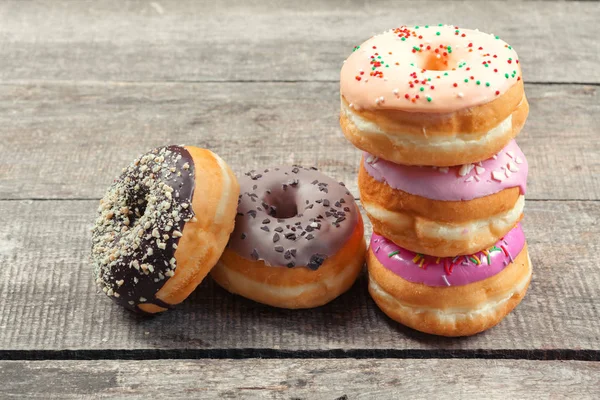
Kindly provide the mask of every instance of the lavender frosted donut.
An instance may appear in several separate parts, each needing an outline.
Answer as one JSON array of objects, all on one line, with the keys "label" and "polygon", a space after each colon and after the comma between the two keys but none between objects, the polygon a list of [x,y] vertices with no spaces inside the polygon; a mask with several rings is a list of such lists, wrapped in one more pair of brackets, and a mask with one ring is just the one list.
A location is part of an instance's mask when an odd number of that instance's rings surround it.
[{"label": "lavender frosted donut", "polygon": [[263,303],[289,308],[311,307],[326,303],[347,289],[355,279],[363,263],[365,249],[362,220],[354,199],[343,183],[335,181],[312,168],[297,166],[282,166],[257,172],[252,170],[239,180],[241,188],[235,226],[227,248],[219,263],[212,273],[216,281],[228,290]]},{"label": "lavender frosted donut", "polygon": [[398,189],[411,194],[439,201],[466,201],[495,194],[505,189],[518,187],[521,195],[525,195],[526,190],[528,167],[526,157],[513,139],[505,148],[491,158],[477,163],[448,167],[411,166],[395,164],[366,153],[364,167],[370,176],[380,182],[384,182],[394,189]]},{"label": "lavender frosted donut", "polygon": [[442,257],[470,254],[490,246],[507,233],[522,219],[528,171],[527,160],[514,139],[506,147],[489,159],[475,163],[449,167],[411,166],[396,164],[365,153],[359,172],[359,188],[363,205],[373,224],[373,230],[401,246],[416,252]]}]

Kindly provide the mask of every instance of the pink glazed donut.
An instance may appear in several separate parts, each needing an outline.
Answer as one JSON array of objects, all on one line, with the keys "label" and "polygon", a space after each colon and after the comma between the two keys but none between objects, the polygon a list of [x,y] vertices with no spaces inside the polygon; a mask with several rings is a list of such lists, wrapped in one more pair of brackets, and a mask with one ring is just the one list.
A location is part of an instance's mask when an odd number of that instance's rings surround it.
[{"label": "pink glazed donut", "polygon": [[529,285],[532,273],[524,234],[519,224],[492,246],[473,255],[442,258],[425,255],[407,250],[396,245],[382,236],[373,233],[367,258],[369,277],[369,292],[381,310],[394,320],[422,332],[445,336],[463,336],[472,335],[495,326],[521,301]]},{"label": "pink glazed donut", "polygon": [[528,110],[518,57],[514,49],[496,36],[448,25],[425,26],[394,28],[371,38],[355,48],[341,69],[341,106],[340,123],[345,136],[357,147],[371,154],[398,164],[413,165],[449,166],[472,163],[487,159],[502,149],[518,134],[525,122]]}]

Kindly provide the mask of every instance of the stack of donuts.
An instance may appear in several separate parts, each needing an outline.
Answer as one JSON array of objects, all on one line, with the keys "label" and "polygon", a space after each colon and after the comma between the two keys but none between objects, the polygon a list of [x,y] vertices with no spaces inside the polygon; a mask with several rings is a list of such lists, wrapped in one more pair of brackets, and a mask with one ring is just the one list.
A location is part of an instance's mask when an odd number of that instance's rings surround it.
[{"label": "stack of donuts", "polygon": [[346,138],[363,152],[358,178],[361,201],[374,229],[367,257],[370,294],[383,312],[396,321],[423,332],[447,336],[463,336],[478,333],[499,323],[523,298],[531,278],[531,266],[521,225],[528,169],[527,161],[514,139],[523,127],[528,111],[518,56],[514,49],[497,36],[448,25],[427,25],[392,29],[373,37],[354,49],[341,69],[341,127]]}]

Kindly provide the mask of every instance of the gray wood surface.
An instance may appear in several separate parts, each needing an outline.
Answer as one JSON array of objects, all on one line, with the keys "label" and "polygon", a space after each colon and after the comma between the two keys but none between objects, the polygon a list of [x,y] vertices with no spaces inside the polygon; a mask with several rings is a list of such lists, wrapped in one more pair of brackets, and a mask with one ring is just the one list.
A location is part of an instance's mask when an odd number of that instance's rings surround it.
[{"label": "gray wood surface", "polygon": [[[597,261],[600,250],[600,100],[600,42],[597,38],[600,3],[583,1],[503,2],[425,0],[416,2],[339,0],[290,2],[229,0],[216,2],[184,0],[127,1],[7,0],[0,2],[0,383],[0,398],[324,398],[600,398],[600,274]],[[531,109],[529,120],[517,140],[529,159],[530,171],[524,224],[535,274],[525,301],[497,327],[471,338],[447,339],[422,334],[396,324],[379,311],[367,293],[364,274],[349,292],[324,307],[304,311],[277,310],[228,294],[208,279],[176,310],[154,318],[143,318],[122,310],[94,288],[89,259],[89,234],[98,199],[123,166],[145,150],[170,143],[185,143],[211,148],[222,156],[238,174],[255,167],[295,163],[315,166],[346,183],[355,194],[359,152],[343,139],[337,123],[339,68],[351,49],[371,35],[398,24],[440,23],[453,23],[498,34],[518,50]]]},{"label": "gray wood surface", "polygon": [[0,216],[19,216],[19,224],[0,224],[0,291],[0,349],[9,357],[13,350],[34,350],[83,350],[103,350],[112,357],[118,356],[120,349],[140,349],[157,356],[162,350],[190,350],[192,355],[221,354],[228,349],[234,354],[245,354],[243,349],[254,349],[253,354],[260,354],[260,349],[281,351],[344,350],[367,352],[426,350],[448,355],[457,350],[479,355],[482,350],[501,355],[516,350],[530,351],[589,350],[588,358],[600,358],[600,309],[597,303],[600,293],[597,255],[600,251],[598,216],[600,212],[600,202],[560,201],[529,201],[526,206],[524,227],[527,235],[534,272],[532,284],[524,302],[498,326],[485,333],[464,339],[448,339],[421,334],[396,324],[379,311],[367,293],[365,278],[360,279],[351,291],[328,305],[313,310],[295,311],[273,309],[229,294],[208,280],[175,310],[153,318],[140,318],[114,304],[102,293],[96,293],[89,261],[89,231],[98,201],[1,201]]},{"label": "gray wood surface", "polygon": [[[55,198],[100,198],[110,183],[131,160],[151,148],[169,143],[182,143],[208,147],[222,156],[238,174],[260,167],[294,163],[316,166],[337,179],[345,181],[356,196],[356,177],[360,152],[344,139],[339,127],[339,83],[241,83],[79,84],[0,85],[0,159],[0,199]],[[531,106],[530,117],[518,140],[530,163],[528,199],[600,199],[600,141],[597,136],[600,123],[600,96],[596,86],[550,85],[544,84],[525,87]]]},{"label": "gray wood surface", "polygon": [[0,3],[0,46],[3,55],[0,81],[40,80],[153,81],[292,80],[338,80],[340,64],[353,48],[370,36],[399,25],[449,23],[498,34],[517,49],[521,59],[526,81],[600,83],[597,67],[597,55],[600,50],[597,36],[598,4],[593,2],[549,2],[419,1],[325,1],[277,2],[163,0],[151,1],[29,1],[9,0]]},{"label": "gray wood surface", "polygon": [[68,399],[101,398],[173,399],[178,398],[214,399],[218,398],[249,399],[395,399],[401,398],[420,399],[543,399],[597,399],[600,394],[600,363],[572,361],[474,360],[455,360],[433,359],[426,360],[356,359],[333,360],[329,359],[237,360],[203,360],[82,361],[0,361],[0,395],[3,399],[24,398],[35,399],[64,398]]}]

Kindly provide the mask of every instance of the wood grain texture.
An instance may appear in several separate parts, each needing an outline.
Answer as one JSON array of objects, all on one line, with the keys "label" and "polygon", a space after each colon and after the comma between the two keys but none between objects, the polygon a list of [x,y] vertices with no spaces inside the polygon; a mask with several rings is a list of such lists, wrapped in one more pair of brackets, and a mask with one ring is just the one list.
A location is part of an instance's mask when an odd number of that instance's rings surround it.
[{"label": "wood grain texture", "polygon": [[450,23],[498,34],[517,49],[521,58],[526,81],[600,83],[600,73],[597,69],[599,46],[596,36],[598,4],[594,2],[540,2],[422,1],[417,2],[373,1],[329,1],[275,2],[163,0],[155,1],[60,1],[48,0],[28,1],[10,0],[0,3],[0,47],[2,51],[1,81],[47,80],[146,81],[302,80],[337,80],[341,63],[356,45],[385,29],[403,24]]},{"label": "wood grain texture", "polygon": [[[337,83],[213,83],[191,84],[172,83],[152,84],[58,84],[0,86],[0,199],[55,198],[100,198],[114,177],[138,155],[154,147],[172,143],[193,144],[211,149],[221,155],[238,174],[257,168],[294,163],[317,166],[324,172],[346,183],[356,196],[356,175],[361,153],[344,139],[338,124],[339,103]],[[526,89],[531,106],[530,117],[518,141],[528,158],[530,167],[528,199],[600,199],[600,143],[597,132],[600,121],[600,101],[597,86],[527,85]]]},{"label": "wood grain texture", "polygon": [[600,250],[598,217],[600,213],[600,202],[575,202],[534,201],[527,204],[524,224],[534,270],[533,281],[524,302],[497,327],[477,336],[461,339],[440,338],[418,333],[394,323],[379,311],[368,295],[364,277],[348,292],[328,305],[312,310],[295,311],[274,309],[227,293],[208,279],[176,310],[154,318],[142,318],[122,309],[96,290],[92,280],[89,259],[89,231],[97,205],[97,201],[0,201],[0,323],[0,350],[105,350],[104,357],[119,357],[122,349],[132,350],[141,349],[154,357],[164,350],[192,349],[240,356],[244,349],[266,349],[286,351],[337,350],[351,351],[424,350],[447,356],[458,350],[462,355],[491,350],[549,351],[554,350],[600,350],[600,309],[596,300],[600,297],[600,277],[596,258]]},{"label": "wood grain texture", "polygon": [[61,398],[70,399],[93,398],[169,399],[178,398],[214,399],[388,399],[397,398],[424,399],[508,399],[512,398],[527,399],[597,399],[600,394],[600,363],[571,361],[477,360],[438,360],[353,359],[273,360],[250,359],[246,360],[155,360],[133,361],[0,361],[0,395],[3,399],[22,398],[34,399]]}]

